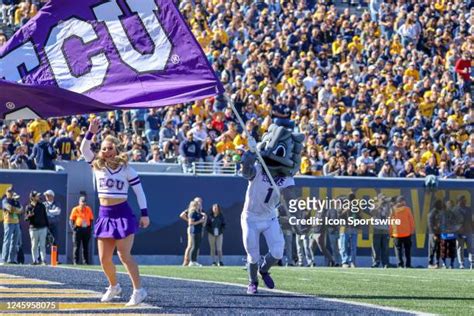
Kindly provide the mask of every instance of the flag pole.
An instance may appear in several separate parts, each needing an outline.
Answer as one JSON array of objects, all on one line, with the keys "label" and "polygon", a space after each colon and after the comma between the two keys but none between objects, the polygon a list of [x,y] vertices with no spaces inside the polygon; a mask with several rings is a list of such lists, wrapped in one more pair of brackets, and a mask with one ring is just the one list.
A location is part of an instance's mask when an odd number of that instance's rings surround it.
[{"label": "flag pole", "polygon": [[[256,150],[257,159],[258,159],[264,170],[271,184],[271,185],[275,192],[277,192],[277,193],[280,198],[281,193],[279,188],[276,184],[263,158],[258,150]],[[244,133],[247,137],[248,140],[251,135],[247,132],[245,124],[242,118],[237,110],[233,101],[226,95],[226,98],[232,109],[238,121],[242,128]]]}]

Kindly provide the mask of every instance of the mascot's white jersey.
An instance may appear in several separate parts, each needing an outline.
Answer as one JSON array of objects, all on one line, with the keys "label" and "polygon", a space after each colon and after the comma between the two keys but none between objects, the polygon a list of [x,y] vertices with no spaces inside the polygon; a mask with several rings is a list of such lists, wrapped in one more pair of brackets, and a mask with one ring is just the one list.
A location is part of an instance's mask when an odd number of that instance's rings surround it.
[{"label": "mascot's white jersey", "polygon": [[[262,167],[258,162],[255,166],[256,173],[255,177],[251,180],[249,182],[246,194],[244,206],[242,214],[242,219],[249,221],[269,220],[278,216],[278,207],[280,203],[279,193],[275,192],[271,184]],[[280,189],[295,185],[294,178],[292,177],[274,177],[275,182]]]}]

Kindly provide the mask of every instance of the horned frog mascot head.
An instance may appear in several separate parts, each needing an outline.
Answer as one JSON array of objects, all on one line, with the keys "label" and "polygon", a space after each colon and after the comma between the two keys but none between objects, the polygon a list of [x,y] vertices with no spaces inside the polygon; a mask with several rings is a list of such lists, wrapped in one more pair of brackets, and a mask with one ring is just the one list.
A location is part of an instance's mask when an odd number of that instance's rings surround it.
[{"label": "horned frog mascot head", "polygon": [[269,170],[273,176],[293,176],[299,171],[301,160],[301,154],[303,147],[304,134],[293,133],[284,127],[272,124],[263,136],[261,142],[256,146],[259,151]]}]

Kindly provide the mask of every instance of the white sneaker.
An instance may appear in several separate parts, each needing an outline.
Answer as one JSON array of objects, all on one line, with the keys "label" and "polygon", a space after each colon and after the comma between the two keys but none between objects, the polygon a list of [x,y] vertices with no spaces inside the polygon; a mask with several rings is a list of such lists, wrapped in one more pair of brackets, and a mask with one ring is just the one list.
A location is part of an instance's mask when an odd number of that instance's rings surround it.
[{"label": "white sneaker", "polygon": [[192,266],[201,267],[203,266],[197,262],[191,261],[188,266]]},{"label": "white sneaker", "polygon": [[116,284],[116,286],[109,286],[107,289],[106,293],[102,296],[101,301],[102,302],[109,302],[113,300],[113,298],[120,295],[122,291],[120,284]]},{"label": "white sneaker", "polygon": [[143,302],[147,296],[147,294],[146,290],[142,288],[143,289],[135,290],[134,290],[132,295],[129,301],[125,306],[135,306]]}]

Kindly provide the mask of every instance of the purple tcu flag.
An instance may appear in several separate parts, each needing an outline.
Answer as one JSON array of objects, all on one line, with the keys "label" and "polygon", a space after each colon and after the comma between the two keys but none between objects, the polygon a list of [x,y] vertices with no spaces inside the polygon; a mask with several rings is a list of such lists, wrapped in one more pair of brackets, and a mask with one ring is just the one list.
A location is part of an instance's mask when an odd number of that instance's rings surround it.
[{"label": "purple tcu flag", "polygon": [[223,92],[222,85],[216,77],[201,49],[172,0],[51,0],[39,13],[15,34],[0,50],[0,77],[6,80],[0,80],[0,118],[13,119],[20,117],[26,118],[38,116],[46,117],[67,115],[123,108],[154,107],[187,102],[212,96]]}]

